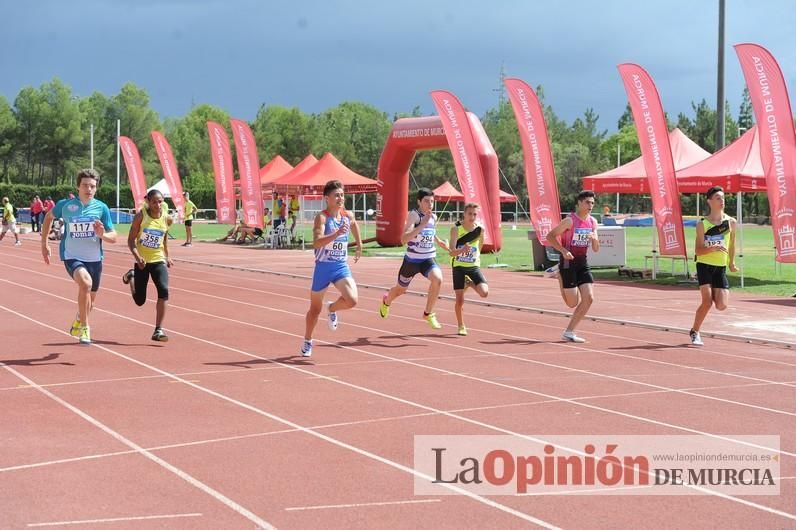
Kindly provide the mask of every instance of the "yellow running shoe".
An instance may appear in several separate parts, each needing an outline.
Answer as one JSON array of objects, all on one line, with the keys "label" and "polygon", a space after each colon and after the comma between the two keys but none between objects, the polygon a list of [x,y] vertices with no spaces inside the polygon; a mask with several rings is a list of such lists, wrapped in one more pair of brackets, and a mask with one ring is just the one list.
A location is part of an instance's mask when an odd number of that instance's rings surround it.
[{"label": "yellow running shoe", "polygon": [[387,318],[389,314],[390,308],[390,306],[385,302],[386,298],[386,295],[384,295],[380,306],[379,313],[382,319],[383,318]]},{"label": "yellow running shoe", "polygon": [[85,326],[80,328],[79,341],[80,344],[88,345],[91,344],[90,331],[89,326]]},{"label": "yellow running shoe", "polygon": [[74,337],[78,337],[80,333],[81,325],[81,324],[79,319],[75,319],[72,323],[70,331],[70,335]]},{"label": "yellow running shoe", "polygon": [[432,312],[424,317],[431,327],[431,328],[436,329],[441,329],[442,325],[437,321],[436,314]]},{"label": "yellow running shoe", "polygon": [[467,330],[466,326],[462,325],[463,326],[459,326],[458,331],[458,335],[463,336],[467,336]]}]

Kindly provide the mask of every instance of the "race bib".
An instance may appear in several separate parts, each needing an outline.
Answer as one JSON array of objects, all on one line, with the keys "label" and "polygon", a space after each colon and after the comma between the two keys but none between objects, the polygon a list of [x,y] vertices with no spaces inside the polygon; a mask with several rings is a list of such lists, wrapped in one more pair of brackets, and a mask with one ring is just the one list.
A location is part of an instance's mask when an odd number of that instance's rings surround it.
[{"label": "race bib", "polygon": [[69,237],[75,239],[87,239],[96,237],[94,229],[94,223],[95,219],[91,217],[74,217],[69,220],[68,227]]},{"label": "race bib", "polygon": [[476,260],[478,249],[471,246],[467,251],[457,257],[457,261],[467,263],[474,263]]},{"label": "race bib", "polygon": [[162,242],[165,235],[165,231],[149,228],[145,228],[142,233],[140,238],[141,244],[144,247],[152,249],[157,249],[161,247]]},{"label": "race bib", "polygon": [[724,239],[723,235],[705,235],[704,246],[707,248],[719,247],[724,246]]},{"label": "race bib", "polygon": [[421,232],[419,237],[418,248],[429,249],[434,248],[434,241],[435,229],[426,229]]},{"label": "race bib", "polygon": [[333,260],[338,261],[344,261],[347,256],[347,247],[348,245],[347,238],[344,237],[336,240],[331,243],[327,245],[327,256]]},{"label": "race bib", "polygon": [[591,239],[592,228],[576,228],[573,234],[572,243],[573,246],[584,247],[588,246]]}]

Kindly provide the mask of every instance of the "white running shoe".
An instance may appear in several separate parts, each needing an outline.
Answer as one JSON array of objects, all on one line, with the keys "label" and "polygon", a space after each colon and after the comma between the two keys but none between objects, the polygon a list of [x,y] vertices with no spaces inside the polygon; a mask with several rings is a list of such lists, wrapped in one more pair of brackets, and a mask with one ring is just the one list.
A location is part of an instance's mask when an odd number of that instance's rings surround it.
[{"label": "white running shoe", "polygon": [[691,344],[697,346],[703,346],[704,344],[698,331],[691,330],[689,334],[690,336]]},{"label": "white running shoe", "polygon": [[310,340],[304,340],[300,351],[301,351],[301,355],[304,357],[311,357],[312,353],[312,341]]},{"label": "white running shoe", "polygon": [[544,277],[551,278],[557,278],[559,274],[559,265],[557,264],[549,268],[544,271]]},{"label": "white running shoe", "polygon": [[15,246],[21,246],[22,244],[22,242],[20,241],[16,241],[15,244]]},{"label": "white running shoe", "polygon": [[577,343],[584,343],[587,341],[583,338],[578,336],[572,331],[566,331],[562,334],[562,338],[566,341]]},{"label": "white running shoe", "polygon": [[327,306],[328,312],[328,318],[327,322],[328,326],[331,331],[336,331],[338,326],[338,322],[339,320],[336,312],[332,312],[330,308],[333,302],[329,302]]}]

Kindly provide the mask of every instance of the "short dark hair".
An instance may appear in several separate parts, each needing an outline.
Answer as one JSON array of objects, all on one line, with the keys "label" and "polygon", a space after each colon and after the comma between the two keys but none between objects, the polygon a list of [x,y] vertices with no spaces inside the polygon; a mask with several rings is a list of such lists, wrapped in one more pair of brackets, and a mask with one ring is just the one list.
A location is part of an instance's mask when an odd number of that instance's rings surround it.
[{"label": "short dark hair", "polygon": [[146,195],[145,198],[147,201],[154,197],[156,194],[159,195],[163,196],[162,192],[156,188],[152,188],[154,189],[149,190]]},{"label": "short dark hair", "polygon": [[428,196],[432,196],[433,198],[433,191],[428,188],[424,187],[418,189],[416,195],[416,199],[417,201],[421,201],[423,199]]},{"label": "short dark hair", "polygon": [[707,190],[706,194],[706,198],[709,199],[715,194],[718,192],[724,192],[724,191],[723,187],[719,186],[713,186]]},{"label": "short dark hair", "polygon": [[78,187],[80,186],[82,179],[86,178],[90,178],[96,180],[98,188],[100,184],[100,176],[99,172],[93,169],[88,169],[83,169],[78,173],[76,181]]},{"label": "short dark hair", "polygon": [[582,190],[577,196],[577,200],[578,202],[588,198],[593,198],[595,197],[595,193],[593,191],[589,190]]},{"label": "short dark hair", "polygon": [[342,182],[338,180],[329,180],[325,185],[323,191],[323,195],[325,196],[334,191],[338,189],[344,190]]}]

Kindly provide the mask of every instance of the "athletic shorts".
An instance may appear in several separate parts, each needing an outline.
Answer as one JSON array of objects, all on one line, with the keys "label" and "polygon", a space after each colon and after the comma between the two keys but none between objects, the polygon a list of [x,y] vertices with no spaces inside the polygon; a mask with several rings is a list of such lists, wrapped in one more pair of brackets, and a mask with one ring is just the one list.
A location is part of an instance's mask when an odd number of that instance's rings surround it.
[{"label": "athletic shorts", "polygon": [[313,275],[311,291],[316,292],[321,291],[327,288],[330,284],[334,284],[338,281],[352,276],[347,262],[316,262],[315,269]]},{"label": "athletic shorts", "polygon": [[63,262],[66,270],[70,277],[74,277],[74,272],[81,267],[86,269],[92,280],[92,285],[91,292],[97,292],[100,286],[102,271],[102,261],[90,262],[84,262],[74,259],[68,259]]},{"label": "athletic shorts", "polygon": [[465,277],[469,277],[473,285],[476,286],[482,283],[487,283],[485,278],[480,270],[477,266],[472,267],[452,266],[453,282],[453,286],[454,290],[461,290],[465,288]]},{"label": "athletic shorts", "polygon": [[562,280],[563,289],[575,288],[588,283],[595,283],[588,263],[585,257],[582,258],[576,258],[572,260],[560,260],[559,265],[559,274]]},{"label": "athletic shorts", "polygon": [[403,287],[408,287],[414,276],[419,273],[427,278],[432,270],[439,267],[435,260],[431,258],[415,262],[411,261],[405,256],[398,273],[398,284]]},{"label": "athletic shorts", "polygon": [[697,261],[696,266],[698,282],[699,286],[709,284],[712,288],[723,289],[729,289],[729,282],[726,273],[726,266],[716,266],[698,262]]},{"label": "athletic shorts", "polygon": [[10,222],[8,223],[3,223],[2,226],[2,232],[0,233],[4,234],[9,231],[13,233],[17,232],[16,226],[16,222]]},{"label": "athletic shorts", "polygon": [[254,235],[257,237],[261,237],[263,234],[263,230],[257,227],[256,226],[253,230]]},{"label": "athletic shorts", "polygon": [[169,277],[167,264],[163,262],[157,262],[155,263],[147,263],[143,269],[134,266],[134,276],[133,280],[135,289],[134,299],[137,305],[142,306],[146,302],[147,292],[147,287],[150,277],[155,285],[157,292],[158,299],[169,300]]},{"label": "athletic shorts", "polygon": [[192,226],[193,220],[191,219],[187,220],[185,220],[184,223],[185,226],[188,227]]}]

